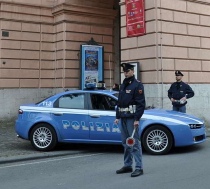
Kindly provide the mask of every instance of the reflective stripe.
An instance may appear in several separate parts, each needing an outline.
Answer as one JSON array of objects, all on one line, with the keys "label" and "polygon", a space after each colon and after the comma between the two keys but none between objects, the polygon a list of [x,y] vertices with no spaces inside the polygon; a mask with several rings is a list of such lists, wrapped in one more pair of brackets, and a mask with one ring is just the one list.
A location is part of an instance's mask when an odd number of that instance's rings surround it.
[{"label": "reflective stripe", "polygon": [[119,108],[120,113],[121,112],[125,112],[129,111],[129,108]]}]

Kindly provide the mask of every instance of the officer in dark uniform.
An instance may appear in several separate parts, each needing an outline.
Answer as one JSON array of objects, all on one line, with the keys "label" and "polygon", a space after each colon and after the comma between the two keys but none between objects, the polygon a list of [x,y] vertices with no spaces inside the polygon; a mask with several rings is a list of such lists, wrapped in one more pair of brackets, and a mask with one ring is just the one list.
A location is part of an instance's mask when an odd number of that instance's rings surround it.
[{"label": "officer in dark uniform", "polygon": [[[133,171],[132,167],[133,161],[133,157],[135,161],[135,171],[130,176],[133,177],[139,176],[143,174],[142,155],[142,150],[140,142],[140,138],[138,130],[139,125],[139,121],[142,116],[144,112],[145,106],[145,102],[144,89],[143,84],[139,81],[135,79],[134,72],[134,66],[128,63],[124,63],[120,65],[123,67],[125,78],[120,88],[117,106],[116,113],[116,117],[115,124],[119,124],[119,119],[121,119],[121,125],[120,129],[121,131],[122,143],[124,147],[124,166],[120,169],[115,172],[118,174],[127,173]],[[130,147],[131,146],[126,145],[126,139],[132,135],[134,128],[136,129],[134,136],[135,142],[134,146]]]},{"label": "officer in dark uniform", "polygon": [[185,99],[188,99],[194,96],[194,92],[190,86],[182,81],[182,79],[183,75],[181,71],[175,71],[176,80],[177,81],[173,83],[168,91],[168,96],[171,101],[173,106],[173,110],[181,112],[186,113],[186,108],[187,100]]}]

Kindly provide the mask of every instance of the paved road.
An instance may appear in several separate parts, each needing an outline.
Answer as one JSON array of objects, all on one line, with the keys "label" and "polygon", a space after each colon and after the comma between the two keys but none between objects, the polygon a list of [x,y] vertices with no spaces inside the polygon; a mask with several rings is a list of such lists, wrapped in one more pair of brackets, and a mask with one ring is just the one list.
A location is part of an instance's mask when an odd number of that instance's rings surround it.
[{"label": "paved road", "polygon": [[114,172],[121,167],[123,163],[123,152],[120,150],[114,150],[111,148],[99,151],[99,150],[93,150],[86,153],[82,153],[75,155],[68,155],[64,157],[60,157],[13,163],[5,164],[0,164],[0,181],[2,189],[9,189],[13,188],[20,189],[35,189],[39,188],[62,189],[114,189],[122,189],[135,188],[150,189],[154,188],[167,189],[209,189],[210,183],[209,177],[210,173],[210,166],[209,162],[210,156],[210,142],[209,139],[206,143],[186,148],[180,148],[170,154],[162,156],[154,156],[143,153],[144,175],[135,178],[131,178],[130,173],[126,174],[118,175]]}]

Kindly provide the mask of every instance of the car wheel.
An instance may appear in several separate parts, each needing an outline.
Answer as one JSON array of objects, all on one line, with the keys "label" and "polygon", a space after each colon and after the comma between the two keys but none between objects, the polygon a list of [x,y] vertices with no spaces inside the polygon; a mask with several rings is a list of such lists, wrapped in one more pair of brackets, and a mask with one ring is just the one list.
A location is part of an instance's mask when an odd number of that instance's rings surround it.
[{"label": "car wheel", "polygon": [[32,146],[36,149],[40,151],[49,151],[53,149],[56,146],[57,142],[57,136],[55,131],[52,126],[48,125],[50,124],[43,123],[35,126],[32,130],[30,134],[30,139]]},{"label": "car wheel", "polygon": [[156,125],[149,128],[144,132],[142,140],[143,146],[145,150],[151,154],[160,155],[162,155],[168,153],[171,149],[173,145],[173,137],[169,130],[166,127]]}]

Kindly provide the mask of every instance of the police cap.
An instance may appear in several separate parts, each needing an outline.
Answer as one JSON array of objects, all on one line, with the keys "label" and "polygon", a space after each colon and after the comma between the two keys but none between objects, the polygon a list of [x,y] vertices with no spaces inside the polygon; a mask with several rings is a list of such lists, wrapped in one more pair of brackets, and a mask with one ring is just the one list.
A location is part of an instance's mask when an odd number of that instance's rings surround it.
[{"label": "police cap", "polygon": [[184,76],[181,71],[177,71],[179,70],[175,71],[175,76]]},{"label": "police cap", "polygon": [[135,65],[133,65],[129,63],[123,63],[122,62],[121,67],[123,67],[123,71],[125,72],[131,70],[133,70]]}]

